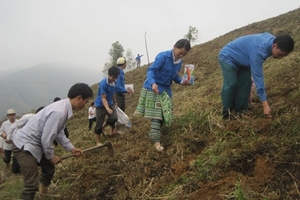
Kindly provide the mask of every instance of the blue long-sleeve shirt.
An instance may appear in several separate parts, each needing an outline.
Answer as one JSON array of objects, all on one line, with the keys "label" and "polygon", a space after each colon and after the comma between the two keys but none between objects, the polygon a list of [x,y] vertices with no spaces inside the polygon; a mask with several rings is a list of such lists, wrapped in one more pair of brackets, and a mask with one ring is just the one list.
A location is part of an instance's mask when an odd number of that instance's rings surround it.
[{"label": "blue long-sleeve shirt", "polygon": [[228,64],[232,66],[237,70],[241,67],[250,67],[253,78],[256,85],[257,94],[261,101],[265,101],[267,98],[265,90],[263,70],[263,64],[266,59],[272,55],[272,47],[275,36],[271,35],[272,34],[265,32],[267,33],[254,34],[243,36],[236,39],[224,46],[221,50],[219,54],[219,60]]},{"label": "blue long-sleeve shirt", "polygon": [[120,72],[120,73],[116,82],[116,86],[115,90],[116,88],[115,92],[118,94],[122,94],[127,93],[127,91],[125,87],[125,79],[124,70],[120,67],[119,66]]},{"label": "blue long-sleeve shirt", "polygon": [[156,83],[158,87],[159,93],[160,95],[165,89],[166,91],[170,97],[172,97],[172,93],[170,87],[173,81],[176,83],[181,83],[182,80],[178,74],[180,71],[182,63],[182,62],[181,58],[179,61],[174,62],[173,54],[173,50],[169,50],[167,51],[161,52],[156,56],[155,60],[152,64],[148,69],[147,74],[147,78],[144,83],[143,87],[149,90],[152,90],[152,84]]},{"label": "blue long-sleeve shirt", "polygon": [[105,78],[99,83],[97,96],[95,100],[95,107],[102,107],[104,106],[102,100],[102,95],[106,95],[106,99],[108,103],[108,105],[112,105],[113,103],[113,96],[115,92],[115,84],[113,83],[109,83],[107,78]]}]

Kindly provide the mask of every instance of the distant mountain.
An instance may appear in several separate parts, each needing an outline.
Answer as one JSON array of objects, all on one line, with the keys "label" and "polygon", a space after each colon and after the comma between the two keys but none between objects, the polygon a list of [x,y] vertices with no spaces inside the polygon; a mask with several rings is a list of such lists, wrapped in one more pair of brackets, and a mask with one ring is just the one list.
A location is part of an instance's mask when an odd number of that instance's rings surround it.
[{"label": "distant mountain", "polygon": [[7,109],[14,108],[18,115],[21,115],[42,106],[52,103],[55,97],[66,98],[69,89],[74,83],[83,82],[92,85],[98,83],[104,76],[100,69],[88,69],[84,66],[78,66],[61,64],[43,63],[44,64],[37,65],[33,67],[15,72],[0,80],[0,119],[3,119],[6,115]]},{"label": "distant mountain", "polygon": [[1,70],[0,73],[0,81],[10,75],[17,72],[23,70],[19,68],[13,68],[15,69]]}]

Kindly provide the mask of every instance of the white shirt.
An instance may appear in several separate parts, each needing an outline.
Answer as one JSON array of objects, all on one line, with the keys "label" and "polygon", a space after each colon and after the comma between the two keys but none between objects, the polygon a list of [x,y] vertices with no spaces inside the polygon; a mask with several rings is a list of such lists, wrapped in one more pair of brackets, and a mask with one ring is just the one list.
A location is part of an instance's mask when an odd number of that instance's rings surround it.
[{"label": "white shirt", "polygon": [[22,116],[19,120],[17,120],[11,125],[7,134],[7,138],[5,139],[9,140],[13,140],[13,133],[17,131],[17,129],[19,129],[23,127],[34,114],[30,113],[31,114],[26,114]]},{"label": "white shirt", "polygon": [[29,119],[25,126],[17,130],[13,135],[13,141],[15,145],[19,148],[29,152],[40,162],[43,152],[46,158],[50,160],[54,157],[54,148],[52,145],[54,139],[67,151],[71,151],[74,147],[68,138],[65,137],[64,131],[65,125],[67,121],[73,114],[71,103],[69,99],[64,99],[53,103],[47,106],[40,111]]},{"label": "white shirt", "polygon": [[96,117],[96,108],[92,106],[90,108],[89,106],[88,115],[88,119],[91,119]]},{"label": "white shirt", "polygon": [[4,138],[3,139],[0,135],[0,148],[3,149],[5,141]]},{"label": "white shirt", "polygon": [[[11,126],[13,123],[12,123],[8,120],[6,120],[6,121],[2,123],[0,130],[0,136],[2,133],[6,133],[8,135],[9,130]],[[3,145],[3,149],[6,150],[12,150],[12,145],[13,144],[4,142]],[[14,121],[17,122],[17,120]]]}]

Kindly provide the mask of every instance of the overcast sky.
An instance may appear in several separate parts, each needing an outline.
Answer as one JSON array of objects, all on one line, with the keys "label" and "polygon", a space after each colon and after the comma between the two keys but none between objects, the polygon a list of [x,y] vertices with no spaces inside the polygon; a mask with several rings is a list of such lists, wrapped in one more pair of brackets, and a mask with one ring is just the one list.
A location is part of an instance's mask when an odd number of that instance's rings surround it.
[{"label": "overcast sky", "polygon": [[150,63],[154,59],[157,53],[164,50],[171,49],[175,42],[187,33],[189,26],[195,27],[199,30],[198,43],[204,43],[228,32],[252,23],[280,15],[299,8],[300,0],[180,0],[59,0],[0,0],[0,70],[15,68],[28,68],[44,62],[62,62],[79,64],[94,69],[102,68],[105,62],[109,61],[109,50],[114,42],[119,41],[125,50],[130,49],[134,55],[143,53],[142,64],[148,63],[145,45],[145,37],[146,35]]}]

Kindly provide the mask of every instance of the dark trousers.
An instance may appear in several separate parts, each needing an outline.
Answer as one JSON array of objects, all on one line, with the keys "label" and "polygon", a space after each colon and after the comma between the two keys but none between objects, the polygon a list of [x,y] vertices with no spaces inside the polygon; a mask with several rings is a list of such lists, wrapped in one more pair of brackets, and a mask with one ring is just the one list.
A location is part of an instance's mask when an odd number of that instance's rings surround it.
[{"label": "dark trousers", "polygon": [[29,151],[25,151],[16,147],[17,146],[13,145],[13,152],[20,166],[22,175],[23,175],[24,181],[24,187],[21,194],[21,199],[28,200],[33,200],[36,192],[39,188],[39,182],[46,186],[49,186],[53,177],[55,172],[55,168],[54,164],[43,155],[39,164],[41,168],[41,173],[39,177],[38,170],[38,163],[36,159]]},{"label": "dark trousers", "polygon": [[12,169],[12,173],[16,174],[20,173],[20,166],[14,154],[13,156]]},{"label": "dark trousers", "polygon": [[125,95],[123,94],[116,94],[116,100],[119,108],[124,112],[125,112]]},{"label": "dark trousers", "polygon": [[[67,138],[69,137],[69,133],[67,127],[67,125],[64,129],[64,133]],[[55,140],[54,139],[53,143],[56,147],[58,144],[59,143]]]},{"label": "dark trousers", "polygon": [[11,158],[12,150],[5,150],[4,148],[4,160],[3,158],[4,163],[8,164],[9,162],[10,164]]},{"label": "dark trousers", "polygon": [[102,132],[102,127],[104,123],[106,115],[108,115],[108,119],[106,121],[107,124],[114,128],[115,128],[115,123],[116,123],[118,119],[114,105],[109,106],[113,111],[113,113],[109,115],[104,107],[96,107],[96,119],[95,134],[101,134]]},{"label": "dark trousers", "polygon": [[93,122],[96,122],[96,117],[89,119],[89,128],[88,126],[90,132],[90,130],[91,130]]},{"label": "dark trousers", "polygon": [[[12,173],[16,174],[20,172],[20,168],[19,164],[16,159],[15,156],[16,155],[13,155],[12,166]],[[11,158],[12,150],[4,150],[4,152],[5,156],[3,160],[5,164],[6,163],[7,164],[11,162]]]},{"label": "dark trousers", "polygon": [[244,112],[248,107],[248,101],[250,93],[252,81],[251,80],[251,71],[250,67],[242,67],[242,66],[237,70],[232,66],[228,64],[221,61],[219,61],[220,65],[222,69],[223,79],[223,83],[221,95],[222,99],[223,111],[223,118],[228,118],[229,116],[228,110],[233,110],[240,113]]}]

